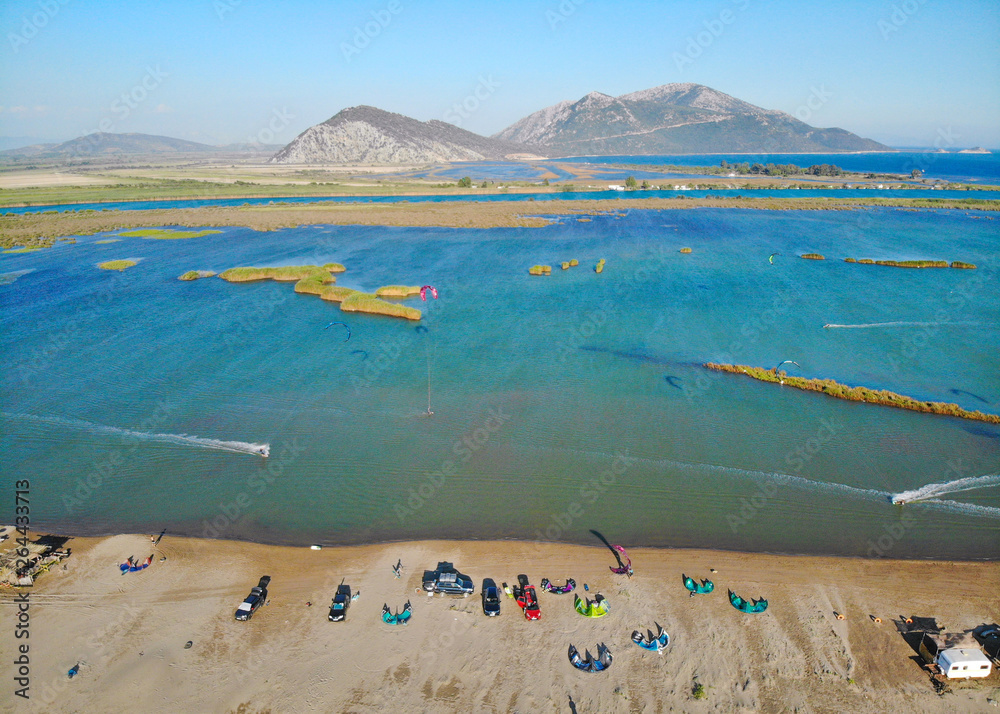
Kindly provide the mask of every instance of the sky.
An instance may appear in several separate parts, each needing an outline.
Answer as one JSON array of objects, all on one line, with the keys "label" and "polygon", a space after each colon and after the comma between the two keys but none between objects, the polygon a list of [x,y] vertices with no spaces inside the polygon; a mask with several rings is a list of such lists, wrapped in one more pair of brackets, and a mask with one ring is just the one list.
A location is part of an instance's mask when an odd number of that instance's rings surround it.
[{"label": "sky", "polygon": [[782,110],[818,127],[839,127],[893,146],[1000,147],[1000,3],[995,0],[736,0],[621,3],[596,0],[508,1],[501,3],[395,0],[336,1],[180,0],[158,3],[99,0],[5,0],[0,7],[0,140],[12,142],[63,141],[99,130],[157,134],[216,144],[251,142],[282,144],[346,107],[367,104],[422,120],[441,119],[481,134],[493,134],[536,110],[595,91],[617,95],[674,82],[700,83],[765,108]]}]

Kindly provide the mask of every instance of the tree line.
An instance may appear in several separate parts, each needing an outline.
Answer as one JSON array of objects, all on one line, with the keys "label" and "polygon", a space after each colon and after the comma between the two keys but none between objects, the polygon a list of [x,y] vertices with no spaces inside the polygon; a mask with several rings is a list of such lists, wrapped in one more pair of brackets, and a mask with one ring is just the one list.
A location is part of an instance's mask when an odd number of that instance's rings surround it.
[{"label": "tree line", "polygon": [[801,167],[794,164],[776,164],[772,163],[762,164],[758,162],[751,164],[747,162],[737,163],[732,163],[722,160],[719,166],[723,169],[741,175],[758,175],[777,176],[800,175],[829,176],[840,176],[845,173],[839,166],[827,164],[819,164],[806,167]]}]

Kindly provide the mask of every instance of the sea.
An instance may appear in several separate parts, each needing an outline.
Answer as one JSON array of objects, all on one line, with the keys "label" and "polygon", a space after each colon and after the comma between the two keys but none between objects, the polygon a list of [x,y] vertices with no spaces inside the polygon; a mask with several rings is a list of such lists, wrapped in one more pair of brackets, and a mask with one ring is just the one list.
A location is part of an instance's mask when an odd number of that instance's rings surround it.
[{"label": "sea", "polygon": [[[477,229],[317,226],[262,232],[237,227],[190,240],[115,239],[117,230],[31,253],[0,255],[0,477],[13,514],[16,484],[28,482],[31,525],[37,529],[84,535],[159,532],[299,545],[364,543],[422,538],[503,539],[600,545],[592,531],[624,545],[893,558],[993,559],[1000,556],[1000,425],[851,402],[704,369],[707,361],[775,368],[1000,414],[1000,292],[997,287],[1000,220],[987,211],[878,209],[850,211],[614,210],[585,221],[558,217],[549,227]],[[390,284],[434,285],[439,297],[404,301],[425,311],[420,323],[340,311],[337,305],[294,293],[292,283],[231,284],[216,278],[179,282],[185,271],[343,262],[337,284],[366,291]],[[847,258],[961,260],[977,269],[912,270],[845,263]],[[130,258],[139,264],[123,272],[99,270],[97,263]],[[535,263],[554,266],[551,276],[529,276]],[[809,252],[826,255],[824,262],[799,258]]]}]

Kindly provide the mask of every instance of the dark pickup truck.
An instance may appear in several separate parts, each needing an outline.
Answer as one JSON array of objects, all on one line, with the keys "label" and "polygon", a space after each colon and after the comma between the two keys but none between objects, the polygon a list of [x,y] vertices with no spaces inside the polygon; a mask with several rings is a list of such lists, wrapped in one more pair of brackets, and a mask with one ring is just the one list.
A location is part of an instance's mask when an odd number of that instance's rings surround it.
[{"label": "dark pickup truck", "polygon": [[245,621],[249,620],[259,607],[266,603],[267,599],[267,587],[272,579],[266,575],[261,577],[257,586],[253,588],[248,596],[235,612],[235,619],[238,621]]}]

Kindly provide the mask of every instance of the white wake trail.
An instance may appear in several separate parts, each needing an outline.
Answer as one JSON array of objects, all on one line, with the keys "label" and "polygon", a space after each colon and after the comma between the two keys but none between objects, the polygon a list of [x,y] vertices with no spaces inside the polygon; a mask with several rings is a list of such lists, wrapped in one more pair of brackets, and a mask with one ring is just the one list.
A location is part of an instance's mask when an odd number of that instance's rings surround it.
[{"label": "white wake trail", "polygon": [[991,487],[1000,485],[1000,474],[988,474],[983,476],[967,477],[948,482],[928,484],[919,488],[898,493],[892,495],[892,502],[897,503],[910,503],[934,499],[949,494]]},{"label": "white wake trail", "polygon": [[896,322],[868,323],[856,324],[826,324],[822,327],[826,329],[861,329],[891,327],[926,327],[949,326],[978,326],[982,323],[970,322],[928,322],[906,321],[898,321]]},{"label": "white wake trail", "polygon": [[4,418],[24,420],[56,426],[83,429],[93,432],[135,438],[147,441],[155,441],[187,446],[195,446],[236,453],[242,453],[268,457],[271,445],[248,442],[219,440],[182,434],[172,434],[144,432],[93,423],[82,420],[58,417],[43,417],[26,414],[15,414],[0,412]]}]

